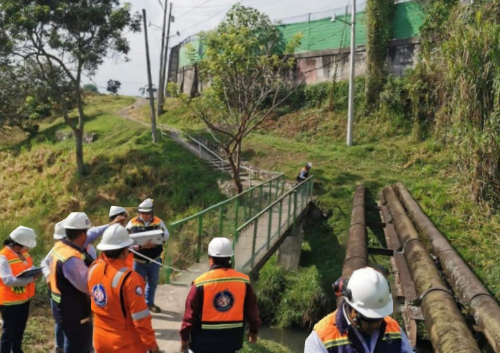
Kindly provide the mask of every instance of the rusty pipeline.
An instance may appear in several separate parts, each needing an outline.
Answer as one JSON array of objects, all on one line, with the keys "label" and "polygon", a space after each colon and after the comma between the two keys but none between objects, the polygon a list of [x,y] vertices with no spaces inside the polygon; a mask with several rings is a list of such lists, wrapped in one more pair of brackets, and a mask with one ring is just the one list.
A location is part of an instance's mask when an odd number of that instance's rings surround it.
[{"label": "rusty pipeline", "polygon": [[365,215],[365,194],[366,190],[365,186],[358,186],[355,191],[352,207],[351,219],[345,257],[342,270],[342,277],[349,278],[355,270],[357,270],[367,266],[368,260],[367,241],[367,237]]},{"label": "rusty pipeline", "polygon": [[441,233],[427,216],[402,183],[395,183],[394,188],[398,194],[401,201],[423,238],[431,244],[433,254],[437,256],[443,272],[448,279],[453,289],[454,293],[458,296],[461,303],[470,308],[476,323],[483,332],[486,338],[495,352],[500,353],[500,309],[499,305],[450,244],[445,236]]},{"label": "rusty pipeline", "polygon": [[424,244],[420,241],[418,233],[406,212],[392,186],[384,188],[383,194],[389,211],[393,219],[396,232],[402,246],[403,253],[419,298],[418,300],[434,350],[440,353],[477,353],[481,352],[455,302],[454,297],[446,285],[428,252]]},{"label": "rusty pipeline", "polygon": [[[345,259],[343,263],[342,272],[342,277],[349,278],[355,270],[356,270],[366,267],[368,262],[367,238],[365,214],[365,194],[366,190],[365,186],[358,186],[355,191],[353,200],[350,225],[347,243]],[[344,297],[340,296],[337,299],[337,307],[339,307]]]}]

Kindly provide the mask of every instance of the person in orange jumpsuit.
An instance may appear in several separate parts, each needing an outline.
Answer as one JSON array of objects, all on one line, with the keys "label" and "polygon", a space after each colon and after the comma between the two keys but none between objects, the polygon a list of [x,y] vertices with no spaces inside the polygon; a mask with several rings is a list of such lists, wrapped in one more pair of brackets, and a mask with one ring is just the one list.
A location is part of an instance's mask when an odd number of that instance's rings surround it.
[{"label": "person in orange jumpsuit", "polygon": [[108,353],[117,352],[124,353],[161,352],[157,344],[152,326],[152,319],[144,297],[145,287],[144,278],[126,266],[126,259],[129,252],[128,248],[134,243],[128,232],[123,226],[116,224],[111,226],[104,232],[102,240],[98,245],[96,249],[103,251],[103,256],[93,263],[89,270],[88,287],[91,298],[91,307],[94,314],[94,327],[93,342],[96,353]]}]

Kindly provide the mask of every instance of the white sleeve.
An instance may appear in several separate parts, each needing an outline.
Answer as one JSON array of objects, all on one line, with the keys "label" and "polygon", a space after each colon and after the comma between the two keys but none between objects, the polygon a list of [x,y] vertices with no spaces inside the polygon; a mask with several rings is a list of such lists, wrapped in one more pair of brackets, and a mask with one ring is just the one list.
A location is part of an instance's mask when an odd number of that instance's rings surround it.
[{"label": "white sleeve", "polygon": [[33,282],[34,281],[34,277],[21,278],[17,278],[12,275],[12,271],[10,266],[5,256],[0,256],[0,277],[4,284],[9,287],[23,287]]},{"label": "white sleeve", "polygon": [[323,343],[315,331],[312,331],[308,338],[307,338],[305,342],[304,353],[328,353],[328,352]]},{"label": "white sleeve", "polygon": [[44,278],[47,279],[49,278],[51,269],[51,256],[53,248],[51,250],[43,260],[42,259],[41,265],[43,273]]},{"label": "white sleeve", "polygon": [[162,220],[161,225],[161,226],[164,232],[164,240],[167,241],[168,241],[169,237],[169,232],[167,228],[166,227],[165,223]]}]

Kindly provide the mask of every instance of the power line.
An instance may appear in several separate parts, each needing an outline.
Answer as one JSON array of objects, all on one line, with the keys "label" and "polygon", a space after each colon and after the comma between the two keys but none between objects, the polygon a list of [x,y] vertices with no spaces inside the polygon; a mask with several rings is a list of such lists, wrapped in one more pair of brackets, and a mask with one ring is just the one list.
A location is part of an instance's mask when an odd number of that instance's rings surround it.
[{"label": "power line", "polygon": [[188,14],[189,14],[198,8],[213,0],[208,0],[198,6],[195,7],[191,9],[191,10],[184,13],[178,16],[178,20],[179,19],[183,17]]}]

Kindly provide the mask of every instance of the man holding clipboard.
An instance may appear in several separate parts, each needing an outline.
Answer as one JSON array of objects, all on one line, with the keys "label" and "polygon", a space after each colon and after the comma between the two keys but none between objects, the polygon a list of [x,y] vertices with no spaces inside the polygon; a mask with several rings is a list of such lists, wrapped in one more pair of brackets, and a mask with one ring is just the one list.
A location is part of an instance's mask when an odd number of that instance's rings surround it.
[{"label": "man holding clipboard", "polygon": [[0,310],[3,320],[2,335],[0,343],[0,352],[5,352],[22,353],[22,342],[25,329],[29,314],[30,301],[35,293],[34,280],[41,276],[41,269],[34,269],[32,259],[27,250],[36,246],[36,235],[33,229],[20,226],[12,232],[4,243],[5,247],[0,252]]}]

